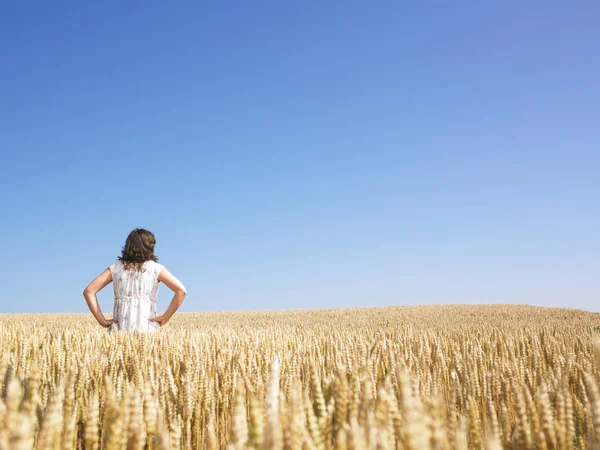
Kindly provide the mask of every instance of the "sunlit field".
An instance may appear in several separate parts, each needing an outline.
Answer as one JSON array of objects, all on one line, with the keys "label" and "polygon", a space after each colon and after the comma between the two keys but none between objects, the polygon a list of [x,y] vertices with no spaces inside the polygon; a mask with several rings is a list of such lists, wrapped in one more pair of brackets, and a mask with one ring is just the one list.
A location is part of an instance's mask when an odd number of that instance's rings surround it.
[{"label": "sunlit field", "polygon": [[154,334],[120,332],[109,335],[87,314],[0,314],[0,449],[380,449],[518,448],[537,449],[600,449],[600,332],[600,315],[579,310],[497,305],[466,306],[462,305],[294,311],[221,313],[177,313],[167,325]]}]

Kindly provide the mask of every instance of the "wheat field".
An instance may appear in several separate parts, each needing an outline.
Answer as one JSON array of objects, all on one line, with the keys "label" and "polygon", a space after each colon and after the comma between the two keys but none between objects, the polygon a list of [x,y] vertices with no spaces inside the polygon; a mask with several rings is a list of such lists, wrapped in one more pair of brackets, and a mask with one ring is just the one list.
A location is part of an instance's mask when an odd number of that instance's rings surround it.
[{"label": "wheat field", "polygon": [[87,314],[2,314],[0,320],[0,449],[452,449],[547,449],[600,449],[600,314],[568,309],[556,309],[517,305],[440,305],[429,306],[230,313],[179,313],[156,334],[119,332],[109,335]]}]

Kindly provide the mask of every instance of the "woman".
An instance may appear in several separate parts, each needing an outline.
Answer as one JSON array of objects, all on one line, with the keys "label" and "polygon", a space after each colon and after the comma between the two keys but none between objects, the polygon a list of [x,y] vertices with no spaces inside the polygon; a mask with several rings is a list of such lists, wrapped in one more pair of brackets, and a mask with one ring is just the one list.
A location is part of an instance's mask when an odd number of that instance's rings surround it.
[{"label": "woman", "polygon": [[[136,329],[144,331],[155,331],[160,327],[164,326],[181,305],[187,293],[182,283],[176,278],[162,265],[157,263],[158,259],[154,254],[154,249],[156,241],[153,233],[144,229],[137,228],[130,233],[122,250],[122,254],[116,263],[112,264],[88,285],[83,294],[92,313],[101,326],[106,327],[109,334],[114,329],[132,331]],[[107,320],[104,316],[97,301],[96,294],[112,281],[113,282],[115,299],[112,319]],[[160,282],[162,282],[174,292],[174,296],[166,312],[156,317],[156,299]]]}]

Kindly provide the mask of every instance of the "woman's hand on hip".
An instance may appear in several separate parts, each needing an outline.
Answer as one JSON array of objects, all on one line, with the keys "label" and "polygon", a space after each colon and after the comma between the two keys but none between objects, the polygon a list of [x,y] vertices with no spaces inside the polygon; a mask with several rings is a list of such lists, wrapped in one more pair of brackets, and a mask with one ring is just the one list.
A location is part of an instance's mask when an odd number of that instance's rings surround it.
[{"label": "woman's hand on hip", "polygon": [[104,320],[100,322],[100,325],[104,327],[104,328],[108,328],[110,326],[114,323],[118,323],[118,321],[113,319],[104,319]]},{"label": "woman's hand on hip", "polygon": [[158,323],[160,327],[164,326],[168,321],[170,319],[162,315],[154,318],[150,318],[149,321],[150,322],[154,322]]}]

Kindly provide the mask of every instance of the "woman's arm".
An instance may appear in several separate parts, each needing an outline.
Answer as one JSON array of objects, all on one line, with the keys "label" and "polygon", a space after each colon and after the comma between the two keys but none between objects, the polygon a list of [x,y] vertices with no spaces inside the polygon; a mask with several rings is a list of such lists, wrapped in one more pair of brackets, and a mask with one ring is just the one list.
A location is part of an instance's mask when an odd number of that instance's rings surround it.
[{"label": "woman's arm", "polygon": [[148,320],[151,322],[157,322],[161,327],[168,322],[168,321],[181,305],[187,292],[183,284],[166,269],[163,267],[157,279],[162,282],[174,292],[174,296],[167,310],[160,316]]},{"label": "woman's arm", "polygon": [[112,281],[112,276],[111,271],[107,268],[87,286],[83,293],[90,310],[101,326],[107,327],[116,322],[114,319],[108,320],[104,317],[97,300],[96,294]]}]

